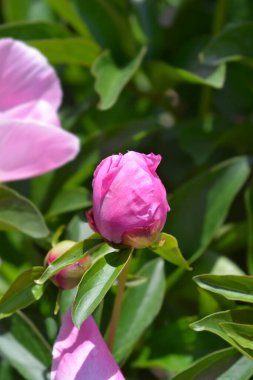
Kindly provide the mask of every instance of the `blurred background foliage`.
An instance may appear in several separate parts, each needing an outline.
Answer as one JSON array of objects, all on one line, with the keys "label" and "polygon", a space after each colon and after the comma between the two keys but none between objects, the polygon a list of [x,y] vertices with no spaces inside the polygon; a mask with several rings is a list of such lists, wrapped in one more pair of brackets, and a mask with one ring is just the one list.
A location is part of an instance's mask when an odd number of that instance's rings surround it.
[{"label": "blurred background foliage", "polygon": [[[2,0],[0,11],[0,37],[11,37],[25,41],[45,54],[58,71],[64,91],[64,101],[60,113],[63,126],[80,137],[82,145],[81,152],[75,161],[52,173],[27,181],[11,183],[10,187],[33,202],[42,214],[50,232],[47,237],[40,238],[41,228],[46,228],[42,221],[30,225],[28,232],[21,221],[11,217],[0,236],[0,292],[4,292],[10,283],[25,269],[35,265],[42,265],[45,254],[51,248],[52,242],[66,238],[78,241],[90,235],[83,211],[91,206],[91,182],[93,170],[102,158],[108,155],[129,150],[161,154],[163,159],[158,171],[168,192],[171,209],[165,231],[176,236],[184,256],[192,263],[193,270],[188,273],[156,258],[148,251],[136,256],[132,263],[131,273],[146,278],[144,282],[129,283],[115,344],[115,357],[123,366],[123,371],[127,379],[186,379],[250,379],[253,374],[252,347],[252,330],[242,333],[237,325],[253,322],[251,309],[241,308],[236,299],[226,299],[220,294],[208,292],[205,286],[200,287],[191,279],[199,274],[238,275],[253,274],[253,195],[252,168],[253,134],[253,0]],[[53,285],[49,285],[42,300],[0,323],[0,379],[45,379],[51,360],[50,352],[61,319],[53,314],[58,290]],[[113,287],[95,314],[101,329],[105,334],[115,292]],[[62,311],[73,293],[66,291],[62,296]],[[193,323],[212,313],[218,313],[207,322]],[[232,322],[233,326],[222,330],[220,322]],[[5,206],[0,197],[0,226],[2,221],[1,209]],[[229,316],[219,312],[233,308]],[[250,293],[252,286],[241,291]]]}]

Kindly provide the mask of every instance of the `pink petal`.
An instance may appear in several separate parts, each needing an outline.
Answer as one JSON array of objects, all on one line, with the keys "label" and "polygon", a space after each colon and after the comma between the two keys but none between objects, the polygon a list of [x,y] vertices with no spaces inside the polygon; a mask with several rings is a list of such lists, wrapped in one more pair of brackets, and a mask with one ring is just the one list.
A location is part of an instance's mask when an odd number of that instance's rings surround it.
[{"label": "pink petal", "polygon": [[54,70],[49,64],[46,58],[36,49],[31,47],[20,41],[16,41],[10,38],[5,38],[0,40],[0,111],[3,111],[15,106],[35,100],[44,100],[50,103],[55,110],[59,107],[62,97],[62,93],[60,83]]},{"label": "pink petal", "polygon": [[122,243],[123,235],[137,229],[143,228],[147,231],[151,231],[154,222],[162,228],[164,226],[169,208],[166,195],[166,190],[154,170],[160,162],[161,156],[156,156],[151,154],[147,156],[136,152],[129,152],[123,156],[121,155],[115,155],[108,157],[100,163],[94,174],[93,187],[93,208],[94,224],[101,235],[109,241],[116,243]]},{"label": "pink petal", "polygon": [[92,317],[90,317],[84,322],[79,331],[73,324],[70,310],[63,318],[63,322],[56,342],[53,348],[53,363],[51,376],[51,380],[125,380],[119,368],[107,347]]},{"label": "pink petal", "polygon": [[54,126],[49,124],[34,121],[8,120],[0,120],[0,182],[12,181],[36,176],[54,169],[63,165],[69,161],[75,158],[79,150],[79,140],[72,134]]},{"label": "pink petal", "polygon": [[45,123],[57,126],[60,126],[60,121],[58,116],[56,112],[52,106],[45,101],[41,100],[40,101],[36,101],[25,103],[21,105],[11,108],[8,110],[0,113],[0,120],[25,120],[36,121]]},{"label": "pink petal", "polygon": [[161,157],[160,155],[156,155],[152,153],[148,154],[148,155],[141,153],[133,151],[128,151],[123,157],[123,162],[128,162],[128,163],[132,161],[137,163],[145,170],[149,169],[152,173],[156,175],[156,170],[159,165],[161,161]]}]

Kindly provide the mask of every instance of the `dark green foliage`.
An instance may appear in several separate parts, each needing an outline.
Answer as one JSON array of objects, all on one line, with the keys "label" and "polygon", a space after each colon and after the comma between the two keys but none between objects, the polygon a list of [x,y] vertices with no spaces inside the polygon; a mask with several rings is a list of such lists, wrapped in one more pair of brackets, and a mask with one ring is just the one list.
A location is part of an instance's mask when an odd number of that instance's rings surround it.
[{"label": "dark green foliage", "polygon": [[[0,294],[5,294],[0,301],[0,363],[0,379],[12,380],[16,379],[41,380],[48,375],[51,363],[50,353],[61,319],[53,313],[60,306],[60,315],[74,300],[73,317],[78,326],[94,309],[106,337],[116,290],[117,278],[127,261],[130,252],[123,252],[101,241],[88,226],[85,213],[91,206],[91,188],[92,174],[97,164],[106,156],[129,150],[161,154],[163,159],[157,171],[167,190],[171,209],[161,241],[150,247],[134,253],[130,263],[130,272],[115,340],[114,353],[127,379],[224,380],[250,380],[253,375],[253,270],[253,186],[252,178],[253,144],[253,0],[2,0],[0,8],[0,37],[18,38],[40,50],[56,68],[63,87],[64,99],[60,114],[63,127],[77,135],[81,142],[81,152],[75,160],[57,171],[29,180],[0,185]],[[61,269],[77,261],[85,254],[92,254],[92,266],[83,277],[77,291],[64,291],[59,298],[53,285],[42,285]],[[47,269],[42,268],[44,257],[53,244],[64,239],[76,240],[77,244]]]}]

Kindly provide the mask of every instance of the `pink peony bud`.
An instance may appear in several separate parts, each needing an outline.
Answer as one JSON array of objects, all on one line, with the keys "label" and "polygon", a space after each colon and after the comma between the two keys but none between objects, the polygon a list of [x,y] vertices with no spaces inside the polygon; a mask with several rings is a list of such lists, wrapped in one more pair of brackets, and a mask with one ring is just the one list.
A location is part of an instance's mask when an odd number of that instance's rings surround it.
[{"label": "pink peony bud", "polygon": [[[58,287],[64,289],[69,289],[73,288],[78,285],[81,278],[84,273],[88,268],[90,263],[90,256],[85,256],[77,262],[68,266],[60,271],[51,279],[54,284]],[[49,265],[55,260],[62,255],[72,247],[77,242],[65,240],[59,243],[54,247],[50,250],[45,258],[45,265]]]},{"label": "pink peony bud", "polygon": [[88,212],[87,216],[91,227],[98,232],[108,241],[112,243],[128,245],[137,248],[147,247],[155,241],[164,226],[169,208],[166,195],[166,191],[161,181],[156,173],[156,170],[161,160],[161,156],[152,154],[147,155],[131,151],[126,154],[113,155],[103,160],[95,170],[93,182],[93,209]]}]

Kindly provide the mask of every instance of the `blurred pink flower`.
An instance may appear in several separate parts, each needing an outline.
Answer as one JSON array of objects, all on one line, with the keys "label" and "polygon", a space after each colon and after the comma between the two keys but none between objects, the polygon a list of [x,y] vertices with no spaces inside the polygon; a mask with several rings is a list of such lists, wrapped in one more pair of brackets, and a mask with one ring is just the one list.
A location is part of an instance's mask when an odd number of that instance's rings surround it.
[{"label": "blurred pink flower", "polygon": [[37,50],[21,42],[10,38],[0,39],[0,182],[12,181],[36,176],[54,169],[75,158],[79,150],[79,140],[72,134],[60,128],[60,122],[57,115],[57,111],[61,103],[62,93],[60,84],[57,75],[44,56]]},{"label": "blurred pink flower", "polygon": [[131,151],[122,156],[122,154],[109,156],[100,163],[94,173],[93,186],[93,209],[88,212],[87,215],[91,227],[101,234],[107,241],[115,243],[122,243],[126,245],[138,248],[145,247],[151,244],[157,237],[164,226],[169,208],[166,191],[160,179],[156,173],[156,170],[161,160],[161,156],[152,154],[147,155]]},{"label": "blurred pink flower", "polygon": [[63,322],[58,336],[53,348],[53,362],[51,376],[51,380],[124,380],[124,378],[112,355],[106,345],[91,315],[82,325],[80,329],[73,325],[70,309],[63,318]]}]

